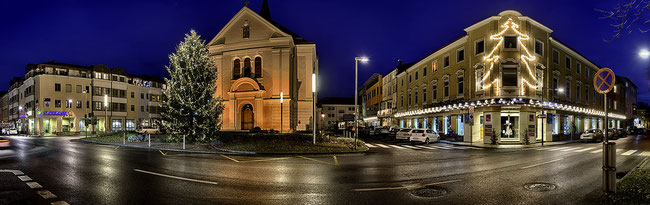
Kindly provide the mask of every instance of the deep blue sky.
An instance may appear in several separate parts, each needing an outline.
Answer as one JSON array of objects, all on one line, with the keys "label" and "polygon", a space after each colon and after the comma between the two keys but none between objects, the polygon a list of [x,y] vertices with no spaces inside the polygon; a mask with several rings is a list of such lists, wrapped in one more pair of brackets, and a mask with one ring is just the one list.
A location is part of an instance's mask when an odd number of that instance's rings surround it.
[{"label": "deep blue sky", "polygon": [[[322,86],[321,96],[352,96],[354,83],[354,56],[368,56],[371,60],[370,64],[359,66],[360,85],[374,72],[385,74],[395,66],[398,58],[408,62],[415,61],[443,45],[464,34],[463,29],[479,21],[505,10],[512,9],[532,18],[554,30],[553,35],[599,65],[612,68],[616,73],[630,78],[639,88],[639,99],[650,103],[646,74],[650,61],[640,59],[636,53],[643,48],[650,48],[650,35],[637,32],[613,42],[605,42],[613,32],[607,21],[599,19],[600,15],[595,9],[606,9],[614,7],[617,1],[571,1],[567,0],[523,1],[519,0],[493,1],[379,1],[368,0],[348,1],[338,0],[326,1],[270,0],[271,13],[274,20],[310,41],[316,42],[319,54]],[[50,60],[81,65],[105,64],[111,67],[121,67],[132,73],[166,76],[167,56],[190,29],[195,29],[208,41],[244,6],[244,0],[214,1],[185,1],[171,0],[151,1],[123,0],[107,1],[81,1],[61,0],[36,2],[28,1],[5,1],[1,2],[0,45],[0,90],[6,90],[11,77],[24,75],[25,64],[46,62]],[[263,0],[251,0],[249,7],[258,12]]]}]

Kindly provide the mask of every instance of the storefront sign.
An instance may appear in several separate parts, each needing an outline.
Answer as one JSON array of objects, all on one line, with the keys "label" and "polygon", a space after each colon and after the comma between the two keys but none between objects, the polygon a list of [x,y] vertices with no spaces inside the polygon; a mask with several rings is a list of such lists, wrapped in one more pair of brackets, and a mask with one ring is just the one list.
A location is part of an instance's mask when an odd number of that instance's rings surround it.
[{"label": "storefront sign", "polygon": [[529,117],[529,121],[532,122],[534,121],[535,117],[535,115],[534,114],[530,114]]},{"label": "storefront sign", "polygon": [[491,122],[491,114],[486,114],[485,117],[485,121],[487,122]]},{"label": "storefront sign", "polygon": [[43,114],[46,115],[58,115],[63,116],[71,114],[69,113],[71,112],[63,111],[44,111]]}]

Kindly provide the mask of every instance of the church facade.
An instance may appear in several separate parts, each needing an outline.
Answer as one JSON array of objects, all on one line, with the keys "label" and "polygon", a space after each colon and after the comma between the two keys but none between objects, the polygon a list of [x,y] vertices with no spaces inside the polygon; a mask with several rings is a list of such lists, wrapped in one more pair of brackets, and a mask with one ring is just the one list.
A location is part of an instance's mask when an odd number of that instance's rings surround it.
[{"label": "church facade", "polygon": [[315,43],[304,40],[299,36],[271,19],[268,2],[264,1],[260,13],[255,12],[246,6],[241,9],[220,31],[208,44],[209,54],[217,68],[217,90],[214,97],[221,97],[225,107],[222,117],[222,130],[250,130],[256,127],[266,130],[272,129],[284,132],[306,130],[312,127],[313,104],[312,81],[312,73],[318,74],[318,59]]}]

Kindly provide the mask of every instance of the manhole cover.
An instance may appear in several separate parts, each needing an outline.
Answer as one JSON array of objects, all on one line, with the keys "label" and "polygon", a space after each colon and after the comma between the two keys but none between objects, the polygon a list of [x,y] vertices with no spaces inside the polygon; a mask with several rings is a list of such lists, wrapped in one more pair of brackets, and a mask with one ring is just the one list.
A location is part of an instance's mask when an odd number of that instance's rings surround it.
[{"label": "manhole cover", "polygon": [[415,189],[411,191],[411,194],[415,195],[413,196],[424,197],[432,198],[435,197],[439,197],[443,196],[448,192],[444,189],[436,187],[426,186],[426,187]]},{"label": "manhole cover", "polygon": [[557,186],[553,184],[547,183],[537,182],[535,183],[529,183],[524,185],[524,189],[525,188],[528,190],[538,192],[544,192],[553,190],[557,188]]}]

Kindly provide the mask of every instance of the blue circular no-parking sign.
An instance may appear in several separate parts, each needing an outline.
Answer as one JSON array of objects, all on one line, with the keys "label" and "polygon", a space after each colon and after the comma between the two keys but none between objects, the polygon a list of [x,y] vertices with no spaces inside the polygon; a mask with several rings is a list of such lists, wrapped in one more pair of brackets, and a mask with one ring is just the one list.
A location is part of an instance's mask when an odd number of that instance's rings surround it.
[{"label": "blue circular no-parking sign", "polygon": [[615,79],[615,75],[613,71],[611,69],[607,68],[603,68],[599,70],[598,70],[594,77],[594,87],[597,92],[603,94],[610,92],[613,87],[614,87]]}]

